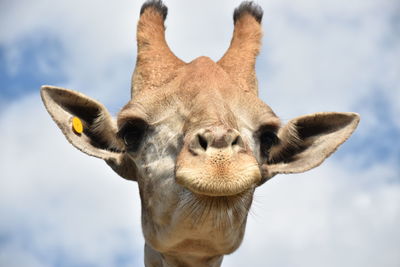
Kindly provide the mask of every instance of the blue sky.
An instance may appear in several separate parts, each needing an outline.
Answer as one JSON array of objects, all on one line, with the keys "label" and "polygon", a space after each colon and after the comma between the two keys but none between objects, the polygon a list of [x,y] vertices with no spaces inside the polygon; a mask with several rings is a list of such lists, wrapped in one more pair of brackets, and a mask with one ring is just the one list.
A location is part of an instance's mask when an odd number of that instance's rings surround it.
[{"label": "blue sky", "polygon": [[[263,0],[258,2],[264,9],[264,34],[262,51],[256,64],[261,96],[285,122],[296,116],[319,111],[351,111],[360,113],[362,119],[357,131],[342,147],[321,166],[304,174],[277,176],[257,190],[243,243],[239,250],[223,260],[226,266],[400,266],[400,261],[400,150],[400,4],[395,0],[342,0],[316,1]],[[78,1],[20,0],[0,3],[0,112],[2,150],[0,160],[0,266],[141,266],[143,261],[143,239],[140,227],[140,202],[136,184],[119,178],[100,160],[86,156],[69,145],[42,105],[39,95],[40,85],[49,84],[77,90],[104,103],[114,115],[128,101],[130,80],[136,54],[135,29],[141,1]],[[186,62],[206,54],[216,61],[228,47],[232,31],[232,11],[241,1],[165,1],[169,8],[167,23],[167,39],[173,51]]]}]

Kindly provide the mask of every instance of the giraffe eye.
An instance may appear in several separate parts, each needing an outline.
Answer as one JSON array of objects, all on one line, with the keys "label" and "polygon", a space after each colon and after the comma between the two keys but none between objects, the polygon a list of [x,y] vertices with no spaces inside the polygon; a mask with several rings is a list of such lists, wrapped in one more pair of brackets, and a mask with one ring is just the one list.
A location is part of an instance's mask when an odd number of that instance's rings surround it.
[{"label": "giraffe eye", "polygon": [[262,129],[259,136],[260,146],[261,155],[267,157],[268,155],[268,153],[271,147],[279,143],[279,139],[275,133],[276,132],[266,129]]},{"label": "giraffe eye", "polygon": [[130,121],[125,124],[118,133],[118,135],[123,141],[129,152],[136,152],[138,151],[143,140],[147,129],[147,125],[144,121],[140,120],[133,120],[135,121]]}]

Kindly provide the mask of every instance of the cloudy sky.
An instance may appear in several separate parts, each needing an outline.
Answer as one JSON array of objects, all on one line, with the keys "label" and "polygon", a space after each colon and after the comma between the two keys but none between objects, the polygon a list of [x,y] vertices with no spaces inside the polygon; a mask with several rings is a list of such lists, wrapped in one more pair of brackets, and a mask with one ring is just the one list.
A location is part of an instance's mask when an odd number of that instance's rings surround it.
[{"label": "cloudy sky", "polygon": [[[293,266],[400,267],[400,59],[400,2],[396,0],[263,0],[258,2],[264,9],[264,31],[263,46],[257,65],[261,96],[285,122],[299,115],[321,111],[351,111],[360,113],[362,120],[355,134],[331,157],[321,166],[304,174],[278,176],[257,189],[243,244],[236,252],[224,258],[224,266]],[[130,77],[136,58],[135,29],[142,1],[38,0],[0,1],[0,266],[143,266],[143,239],[140,226],[140,202],[136,184],[120,178],[102,161],[85,155],[69,145],[42,105],[39,95],[40,85],[49,84],[75,89],[104,103],[114,116],[129,97]],[[205,54],[217,61],[228,47],[233,27],[232,12],[241,1],[223,0],[215,1],[165,0],[169,10],[167,21],[167,39],[173,51],[186,62]]]}]

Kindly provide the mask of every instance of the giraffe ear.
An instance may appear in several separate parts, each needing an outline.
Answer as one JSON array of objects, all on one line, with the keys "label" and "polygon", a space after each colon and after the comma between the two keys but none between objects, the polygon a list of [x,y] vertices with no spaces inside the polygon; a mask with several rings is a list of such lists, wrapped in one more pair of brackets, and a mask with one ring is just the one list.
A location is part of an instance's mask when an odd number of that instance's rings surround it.
[{"label": "giraffe ear", "polygon": [[129,160],[128,156],[124,151],[124,144],[116,137],[117,129],[116,122],[111,116],[105,107],[100,103],[78,92],[62,88],[50,86],[42,86],[41,91],[41,96],[47,110],[69,142],[75,147],[88,155],[103,159],[116,172],[125,179],[136,180],[137,169],[133,162]]},{"label": "giraffe ear", "polygon": [[292,120],[285,126],[279,130],[277,143],[270,149],[267,163],[263,165],[264,176],[265,180],[279,173],[298,173],[306,171],[318,166],[340,146],[344,142],[347,140],[356,128],[360,119],[358,114],[354,113],[323,112],[299,117]]}]

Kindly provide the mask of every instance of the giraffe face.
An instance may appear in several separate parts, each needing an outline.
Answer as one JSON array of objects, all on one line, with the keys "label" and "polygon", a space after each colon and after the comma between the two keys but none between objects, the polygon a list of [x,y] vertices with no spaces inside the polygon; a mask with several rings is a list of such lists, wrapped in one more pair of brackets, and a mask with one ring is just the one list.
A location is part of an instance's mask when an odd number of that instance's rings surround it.
[{"label": "giraffe face", "polygon": [[[266,160],[266,155],[260,147],[270,147],[274,141],[280,124],[279,120],[268,106],[260,101],[255,94],[243,91],[220,66],[207,57],[200,57],[181,69],[175,78],[154,91],[151,97],[146,93],[136,95],[122,110],[118,116],[119,136],[125,143],[125,149],[138,168],[141,179],[149,179],[148,176],[161,178],[167,176],[173,177],[176,182],[194,193],[209,196],[221,196],[236,195],[255,188],[262,178],[261,167]],[[268,135],[272,138],[261,138]]]}]

